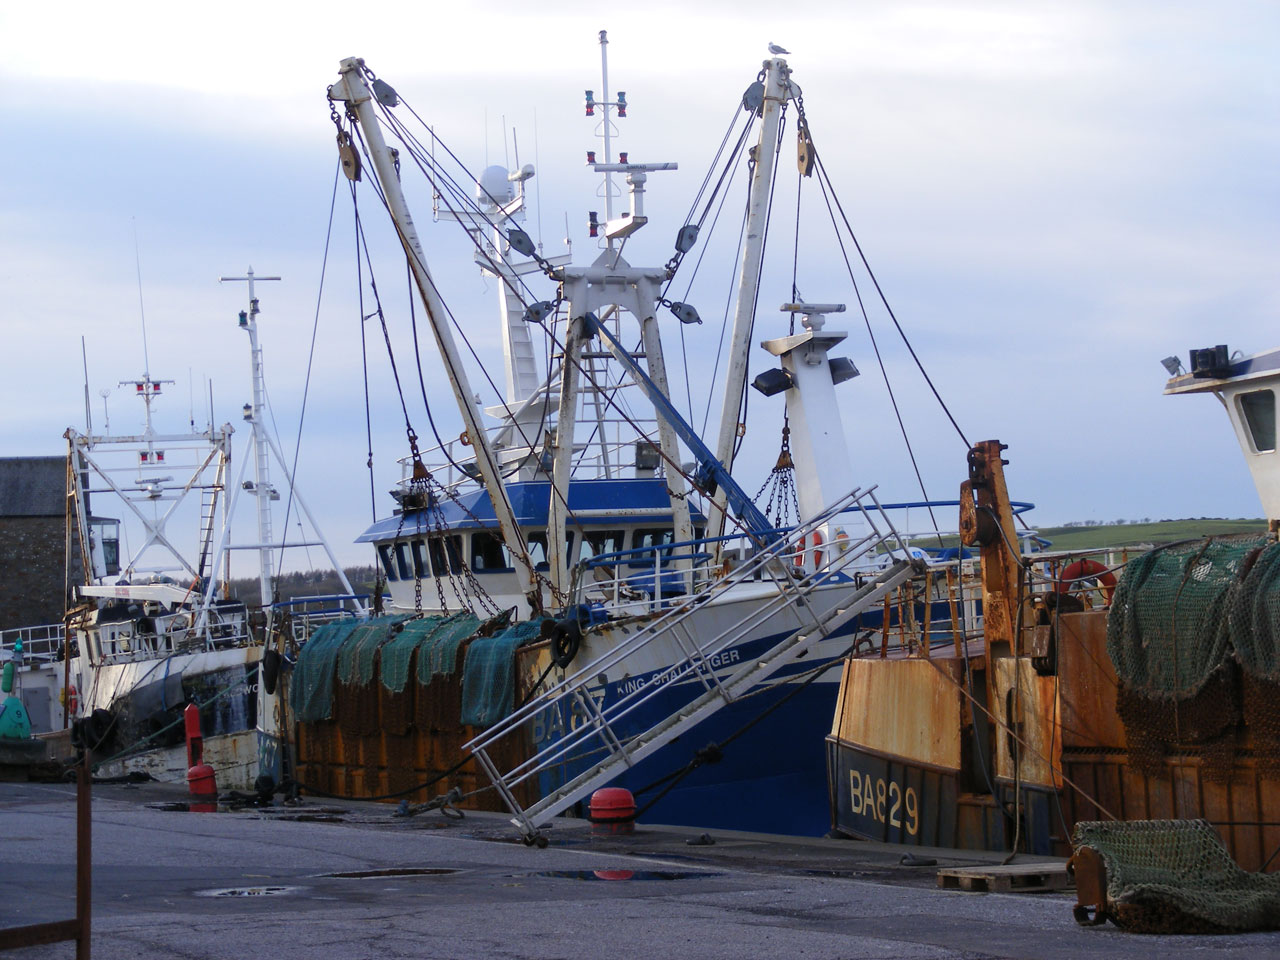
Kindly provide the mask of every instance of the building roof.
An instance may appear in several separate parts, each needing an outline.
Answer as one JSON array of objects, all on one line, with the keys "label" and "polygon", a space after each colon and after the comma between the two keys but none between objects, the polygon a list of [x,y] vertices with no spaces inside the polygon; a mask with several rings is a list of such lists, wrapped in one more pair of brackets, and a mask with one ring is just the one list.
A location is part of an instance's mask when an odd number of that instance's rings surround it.
[{"label": "building roof", "polygon": [[66,457],[49,457],[24,457],[0,458],[0,517],[61,517],[65,516],[66,478]]}]

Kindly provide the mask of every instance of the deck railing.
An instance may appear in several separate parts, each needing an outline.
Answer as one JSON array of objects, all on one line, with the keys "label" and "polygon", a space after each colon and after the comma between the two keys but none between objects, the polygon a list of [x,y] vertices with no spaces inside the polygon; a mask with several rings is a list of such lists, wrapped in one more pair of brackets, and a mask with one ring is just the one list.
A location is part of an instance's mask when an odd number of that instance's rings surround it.
[{"label": "deck railing", "polygon": [[58,659],[65,637],[64,624],[56,623],[16,628],[0,631],[0,658],[8,659],[13,655],[17,642],[21,641],[23,659],[28,662],[37,661],[51,662]]}]

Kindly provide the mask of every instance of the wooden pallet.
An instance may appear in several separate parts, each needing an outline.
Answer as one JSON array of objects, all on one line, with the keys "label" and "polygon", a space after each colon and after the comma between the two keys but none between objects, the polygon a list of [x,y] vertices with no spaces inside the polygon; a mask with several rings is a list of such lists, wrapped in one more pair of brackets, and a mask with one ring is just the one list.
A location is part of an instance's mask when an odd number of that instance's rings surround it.
[{"label": "wooden pallet", "polygon": [[1072,885],[1066,869],[1066,861],[1002,865],[943,868],[937,872],[937,884],[939,888],[975,892],[1041,892],[1067,889]]}]

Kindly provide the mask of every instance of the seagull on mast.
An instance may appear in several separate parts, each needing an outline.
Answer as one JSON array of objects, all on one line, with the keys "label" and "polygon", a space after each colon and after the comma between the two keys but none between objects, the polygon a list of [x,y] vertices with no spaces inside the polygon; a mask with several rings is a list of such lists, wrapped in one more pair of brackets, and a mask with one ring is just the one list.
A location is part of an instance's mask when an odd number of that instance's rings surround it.
[{"label": "seagull on mast", "polygon": [[770,42],[768,45],[768,51],[773,55],[790,55],[790,52],[781,46]]}]

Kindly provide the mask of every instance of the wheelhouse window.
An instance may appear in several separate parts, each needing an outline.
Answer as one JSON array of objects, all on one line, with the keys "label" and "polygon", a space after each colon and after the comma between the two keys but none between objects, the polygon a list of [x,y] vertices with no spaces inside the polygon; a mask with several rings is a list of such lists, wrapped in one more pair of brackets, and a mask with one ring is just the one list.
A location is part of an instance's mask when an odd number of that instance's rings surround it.
[{"label": "wheelhouse window", "polygon": [[1260,453],[1273,452],[1276,448],[1276,405],[1274,392],[1270,388],[1241,394],[1237,400],[1255,452]]},{"label": "wheelhouse window", "polygon": [[655,555],[655,547],[661,564],[665,565],[670,559],[671,551],[670,546],[674,541],[674,530],[669,528],[640,528],[635,531],[632,548],[637,550],[644,549],[643,553],[633,554],[630,563],[634,566],[652,566]]},{"label": "wheelhouse window", "polygon": [[395,545],[395,551],[396,567],[399,579],[406,580],[411,579],[411,566],[409,554],[409,544],[406,542],[397,542]]},{"label": "wheelhouse window", "polygon": [[435,576],[439,577],[462,573],[463,568],[462,557],[462,546],[461,537],[456,535],[444,537],[431,537],[428,542],[428,547],[432,570]]},{"label": "wheelhouse window", "polygon": [[[536,570],[543,571],[549,570],[549,547],[547,534],[542,531],[527,534],[526,542],[529,555],[534,563]],[[573,532],[568,532],[565,538],[565,553],[572,565],[574,538]]]},{"label": "wheelhouse window", "polygon": [[514,569],[510,553],[502,539],[493,532],[473,533],[471,540],[471,566],[474,571],[483,573],[510,572]]},{"label": "wheelhouse window", "polygon": [[431,577],[428,562],[426,544],[424,540],[413,540],[411,545],[414,576],[417,580]]},{"label": "wheelhouse window", "polygon": [[[624,530],[601,530],[587,529],[582,531],[579,549],[577,555],[578,563],[604,554],[617,552],[624,549]],[[569,556],[575,555],[570,551]]]},{"label": "wheelhouse window", "polygon": [[547,534],[541,533],[531,533],[527,536],[526,543],[528,553],[531,560],[534,564],[535,570],[544,571],[549,570],[549,551]]},{"label": "wheelhouse window", "polygon": [[377,550],[384,574],[389,581],[395,581],[399,579],[397,575],[391,553],[391,546],[387,544],[378,544]]}]

